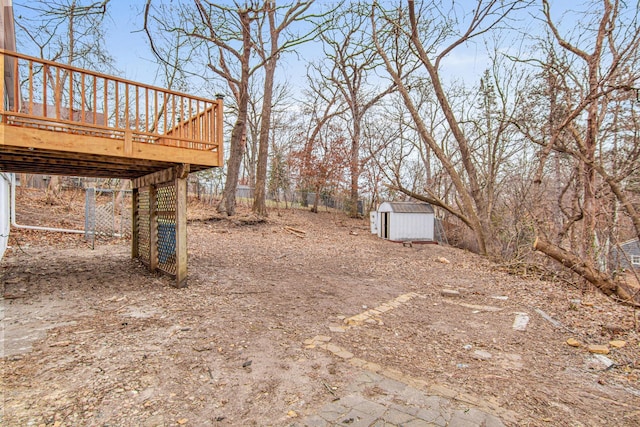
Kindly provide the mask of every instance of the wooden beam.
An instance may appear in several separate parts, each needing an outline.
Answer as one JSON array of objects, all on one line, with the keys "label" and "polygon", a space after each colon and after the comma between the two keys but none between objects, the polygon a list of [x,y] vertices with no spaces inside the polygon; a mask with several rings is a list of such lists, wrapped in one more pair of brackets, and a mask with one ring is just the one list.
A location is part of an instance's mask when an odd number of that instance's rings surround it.
[{"label": "wooden beam", "polygon": [[[146,164],[141,161],[138,164],[126,162],[110,162],[106,160],[87,160],[75,159],[64,157],[57,157],[45,155],[41,155],[37,152],[33,155],[21,153],[7,153],[0,151],[0,163],[33,164],[37,164],[46,167],[65,167],[69,169],[82,168],[93,168],[98,169],[105,168],[111,170],[117,170],[128,171],[132,169],[133,165],[143,173],[146,169],[150,173],[157,170],[161,165],[157,164]],[[165,168],[171,167],[168,163]]]},{"label": "wooden beam", "polygon": [[176,168],[176,177],[179,179],[186,179],[188,176],[190,172],[190,165],[188,164],[183,164],[185,163],[178,165]]},{"label": "wooden beam", "polygon": [[13,165],[0,162],[0,169],[7,172],[34,174],[54,175],[65,176],[91,177],[100,178],[108,178],[131,179],[136,177],[131,175],[131,172],[115,170],[90,168],[78,168],[70,169],[66,167],[51,167],[43,168],[37,165],[31,164],[32,165],[23,164]]},{"label": "wooden beam", "polygon": [[176,178],[175,182],[176,188],[176,287],[181,288],[187,286],[187,265],[188,261],[187,246],[187,180],[186,176],[183,178]]},{"label": "wooden beam", "polygon": [[151,185],[157,185],[169,182],[179,178],[187,178],[190,171],[190,164],[181,164],[174,167],[169,168],[146,175],[132,180],[132,188],[139,188]]},{"label": "wooden beam", "polygon": [[166,169],[149,174],[132,180],[132,188],[137,188],[146,187],[152,185],[156,185],[164,183],[169,182],[175,179],[177,175],[177,167],[173,167]]},{"label": "wooden beam", "polygon": [[199,165],[209,167],[220,166],[217,153],[210,151],[197,150],[132,141],[131,155],[126,153],[124,140],[87,135],[57,132],[50,130],[16,126],[0,123],[0,144],[13,147],[20,147],[28,149],[38,149],[113,157]]},{"label": "wooden beam", "polygon": [[[47,150],[30,150],[25,148],[0,146],[0,169],[10,172],[23,173],[30,173],[93,177],[135,179],[158,171],[168,169],[176,164],[146,160],[120,158],[65,152],[58,152]],[[189,165],[189,171],[194,172],[209,168],[196,165]]]}]

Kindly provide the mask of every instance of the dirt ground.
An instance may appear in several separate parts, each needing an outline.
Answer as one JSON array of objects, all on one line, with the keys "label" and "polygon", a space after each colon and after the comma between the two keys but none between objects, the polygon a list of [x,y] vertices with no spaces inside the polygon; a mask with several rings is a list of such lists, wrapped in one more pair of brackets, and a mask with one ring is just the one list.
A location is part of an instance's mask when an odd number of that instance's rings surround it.
[{"label": "dirt ground", "polygon": [[[323,335],[361,359],[400,371],[405,375],[491,400],[516,414],[515,426],[640,426],[640,337],[634,312],[589,289],[509,275],[485,259],[465,251],[440,245],[404,245],[384,241],[368,233],[368,221],[349,219],[342,214],[280,209],[262,223],[254,223],[246,216],[231,220],[214,217],[212,208],[194,205],[190,207],[188,288],[174,289],[170,277],[151,274],[138,262],[130,259],[129,241],[98,242],[93,250],[79,236],[12,229],[10,246],[0,265],[3,296],[3,426],[21,426],[294,425],[340,395],[360,371],[331,353],[304,343],[311,337]],[[361,324],[344,329],[345,320],[412,291],[419,295],[390,311],[372,316]],[[41,216],[70,225],[82,223],[71,204],[51,216],[43,207]],[[612,365],[587,350],[587,345],[607,345]],[[523,331],[513,329],[516,318],[527,323]],[[304,237],[298,237],[283,227],[305,230]],[[578,348],[566,344],[569,337],[580,342]]]}]

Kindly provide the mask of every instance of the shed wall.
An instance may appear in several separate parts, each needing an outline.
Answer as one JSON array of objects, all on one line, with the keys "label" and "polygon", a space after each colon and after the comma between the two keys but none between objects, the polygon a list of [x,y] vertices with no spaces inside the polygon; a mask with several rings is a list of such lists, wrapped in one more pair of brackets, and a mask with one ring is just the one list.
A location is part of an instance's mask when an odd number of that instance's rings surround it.
[{"label": "shed wall", "polygon": [[398,213],[392,212],[390,220],[390,231],[389,240],[434,240],[434,215],[421,213]]}]

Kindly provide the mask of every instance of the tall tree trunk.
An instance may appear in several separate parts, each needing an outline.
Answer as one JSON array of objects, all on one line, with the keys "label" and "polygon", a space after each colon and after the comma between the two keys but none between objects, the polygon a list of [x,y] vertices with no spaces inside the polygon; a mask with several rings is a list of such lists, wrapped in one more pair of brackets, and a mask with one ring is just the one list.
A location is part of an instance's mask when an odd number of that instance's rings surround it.
[{"label": "tall tree trunk", "polygon": [[257,131],[256,133],[248,120],[245,135],[250,135],[250,138],[245,138],[246,142],[245,147],[243,181],[246,177],[246,184],[251,188],[255,188],[256,182],[256,170],[257,160],[258,140],[259,138]]},{"label": "tall tree trunk", "polygon": [[244,136],[248,114],[249,87],[250,69],[251,44],[250,31],[251,19],[247,10],[240,10],[239,15],[242,27],[243,39],[243,50],[241,60],[241,76],[238,88],[238,115],[232,131],[230,145],[230,155],[227,166],[227,174],[223,196],[217,208],[219,213],[225,213],[229,216],[235,215],[236,201],[236,193],[241,165],[246,143]]},{"label": "tall tree trunk", "polygon": [[59,176],[55,175],[51,175],[47,184],[46,193],[46,204],[51,205],[57,205],[59,200],[60,194],[60,181]]},{"label": "tall tree trunk", "polygon": [[[593,259],[594,255],[596,216],[596,197],[595,193],[596,189],[596,176],[595,171],[591,164],[595,159],[595,155],[597,142],[598,124],[598,103],[594,100],[588,108],[587,131],[585,139],[585,156],[591,162],[584,165],[584,175],[583,179],[584,191],[584,200],[583,205],[584,217],[582,241],[583,249],[583,256],[588,259]],[[589,89],[593,91],[598,91],[598,68],[599,60],[595,62],[593,57],[595,65],[589,64]]]},{"label": "tall tree trunk", "polygon": [[311,209],[311,212],[316,213],[318,213],[318,208],[320,196],[320,188],[319,186],[315,186],[314,200],[313,205]]},{"label": "tall tree trunk", "polygon": [[286,39],[280,46],[279,38],[281,33],[294,22],[301,20],[306,20],[305,13],[314,1],[299,1],[289,6],[285,7],[283,19],[280,23],[276,25],[276,2],[272,0],[265,0],[263,9],[266,13],[269,30],[269,42],[270,48],[267,54],[264,42],[258,47],[257,52],[264,62],[265,75],[260,127],[259,144],[253,212],[260,216],[268,216],[266,204],[267,168],[270,141],[269,136],[271,128],[271,119],[273,104],[274,79],[277,62],[282,52],[307,40],[316,31],[313,30],[305,36]]},{"label": "tall tree trunk", "polygon": [[[276,66],[276,59],[277,55],[273,55],[269,61],[265,64],[265,79],[260,132],[259,141],[259,147],[257,167],[255,193],[254,197],[253,212],[260,216],[266,217],[268,213],[266,205],[266,191],[267,171],[269,142],[269,137],[271,122],[274,77]],[[278,42],[272,40],[272,44]]]},{"label": "tall tree trunk", "polygon": [[356,108],[356,115],[361,117],[354,117],[353,132],[350,153],[350,173],[351,177],[350,190],[350,195],[349,216],[353,218],[358,217],[359,182],[360,172],[360,144],[361,122],[362,118]]},{"label": "tall tree trunk", "polygon": [[223,196],[218,205],[217,210],[220,213],[225,213],[229,216],[235,215],[236,199],[236,194],[241,163],[245,148],[246,142],[245,138],[243,137],[246,124],[247,112],[247,100],[248,98],[246,94],[240,98],[240,103],[244,102],[244,108],[241,106],[239,110],[237,119],[232,130],[230,145],[230,155],[227,164],[227,172]]}]

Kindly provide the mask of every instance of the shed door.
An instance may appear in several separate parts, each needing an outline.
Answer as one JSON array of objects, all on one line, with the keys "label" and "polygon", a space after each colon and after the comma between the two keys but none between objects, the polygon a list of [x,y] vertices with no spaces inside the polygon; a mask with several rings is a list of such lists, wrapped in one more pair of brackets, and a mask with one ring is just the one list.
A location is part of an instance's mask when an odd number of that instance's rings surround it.
[{"label": "shed door", "polygon": [[381,237],[385,239],[388,239],[390,234],[390,212],[382,212],[381,215]]}]

